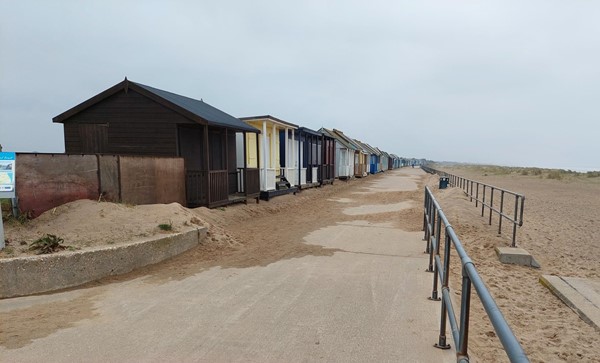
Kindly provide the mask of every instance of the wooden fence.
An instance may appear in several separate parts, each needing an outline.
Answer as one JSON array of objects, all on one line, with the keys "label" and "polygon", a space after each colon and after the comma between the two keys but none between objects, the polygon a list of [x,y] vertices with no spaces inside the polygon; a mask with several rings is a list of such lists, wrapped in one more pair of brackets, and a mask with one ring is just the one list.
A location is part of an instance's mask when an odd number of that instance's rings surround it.
[{"label": "wooden fence", "polygon": [[85,155],[17,153],[16,168],[16,187],[19,209],[33,217],[62,204],[80,199],[102,200],[134,204],[147,204],[176,202],[185,205],[185,187],[184,162],[182,158],[164,157],[149,157],[106,155]]}]

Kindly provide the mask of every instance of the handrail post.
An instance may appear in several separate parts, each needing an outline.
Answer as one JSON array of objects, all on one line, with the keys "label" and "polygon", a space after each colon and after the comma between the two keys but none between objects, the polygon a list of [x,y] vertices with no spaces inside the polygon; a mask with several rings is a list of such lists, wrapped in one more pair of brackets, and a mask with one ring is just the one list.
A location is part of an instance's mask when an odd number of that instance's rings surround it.
[{"label": "handrail post", "polygon": [[470,311],[471,289],[471,281],[464,267],[463,266],[462,273],[462,281],[461,304],[460,330],[459,347],[457,347],[457,357],[465,359],[468,361],[468,347],[469,325]]},{"label": "handrail post", "polygon": [[505,191],[503,190],[502,189],[501,194],[500,208],[499,221],[499,225],[498,234],[501,234],[502,230],[503,212],[504,195]]},{"label": "handrail post", "polygon": [[522,226],[523,222],[524,204],[525,200],[525,196],[520,196],[521,200],[521,206],[520,215],[519,226]]},{"label": "handrail post", "polygon": [[483,218],[484,214],[485,202],[486,190],[486,186],[484,183],[483,188],[483,193],[481,209],[481,215]]},{"label": "handrail post", "polygon": [[[441,308],[440,330],[438,339],[438,343],[434,344],[435,347],[441,349],[449,349],[451,345],[447,344],[446,333],[446,320],[447,310],[446,303],[445,299],[442,299]],[[442,290],[448,290],[449,273],[451,241],[450,237],[447,230],[449,226],[446,226],[445,233],[444,260],[444,264],[443,268],[444,270],[442,284]]]},{"label": "handrail post", "polygon": [[434,251],[430,255],[430,268],[432,268],[431,264],[433,263],[433,268],[432,272],[434,273],[433,285],[432,294],[429,300],[439,301],[440,299],[438,295],[438,268],[437,263],[434,263],[433,255],[435,251],[435,256],[439,258],[440,253],[441,233],[441,219],[439,215],[439,210],[438,212],[438,216],[435,231],[436,239],[436,243]]},{"label": "handrail post", "polygon": [[493,224],[492,223],[493,206],[494,194],[494,190],[495,190],[492,186],[491,191],[490,203],[489,220],[489,225]]},{"label": "handrail post", "polygon": [[[433,265],[435,249],[432,242],[436,239],[435,232],[436,214],[437,210],[433,207],[430,215],[430,218],[427,229],[431,231],[432,235],[430,235],[428,239],[428,243],[427,247],[429,252],[429,264],[426,272],[434,272]],[[435,280],[434,283],[435,285]]]},{"label": "handrail post", "polygon": [[514,219],[513,222],[513,231],[512,242],[511,247],[516,247],[516,233],[517,227],[518,221],[517,223],[519,198],[520,197],[516,196],[515,199]]},{"label": "handrail post", "polygon": [[[425,190],[424,201],[424,203],[423,208],[424,206],[423,215],[423,230],[425,233],[426,229],[427,220],[426,217],[426,210],[427,206],[428,196],[427,190]],[[426,240],[425,236],[424,235],[423,240]]]},{"label": "handrail post", "polygon": [[470,194],[469,192],[470,198],[470,202],[474,201],[473,200],[473,181],[471,181],[470,184]]}]

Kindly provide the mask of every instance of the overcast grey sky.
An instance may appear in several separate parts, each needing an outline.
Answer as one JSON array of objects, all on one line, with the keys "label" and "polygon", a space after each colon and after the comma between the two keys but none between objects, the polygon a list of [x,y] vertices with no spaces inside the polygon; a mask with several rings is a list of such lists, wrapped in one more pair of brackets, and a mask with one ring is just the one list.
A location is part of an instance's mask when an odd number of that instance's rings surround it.
[{"label": "overcast grey sky", "polygon": [[127,78],[134,81],[204,101],[237,117],[267,114],[316,130],[322,126],[341,129],[347,134],[386,151],[409,157],[508,165],[600,169],[600,1],[510,1],[376,1],[108,1],[0,1],[0,142],[6,151],[64,152],[62,125],[52,123],[51,118]]}]

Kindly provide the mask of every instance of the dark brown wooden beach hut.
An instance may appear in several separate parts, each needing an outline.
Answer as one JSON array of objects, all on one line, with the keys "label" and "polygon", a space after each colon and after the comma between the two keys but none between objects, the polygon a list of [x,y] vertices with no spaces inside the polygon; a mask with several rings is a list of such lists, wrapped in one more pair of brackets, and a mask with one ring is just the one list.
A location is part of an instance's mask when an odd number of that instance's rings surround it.
[{"label": "dark brown wooden beach hut", "polygon": [[[65,150],[66,154],[105,154],[182,157],[185,161],[186,183],[186,200],[189,207],[203,206],[214,207],[258,197],[260,190],[259,172],[257,168],[248,168],[246,162],[245,133],[259,133],[259,131],[236,118],[204,102],[130,81],[125,80],[53,118],[53,122],[64,124]],[[236,138],[244,140],[244,148],[240,151],[236,150]]]}]

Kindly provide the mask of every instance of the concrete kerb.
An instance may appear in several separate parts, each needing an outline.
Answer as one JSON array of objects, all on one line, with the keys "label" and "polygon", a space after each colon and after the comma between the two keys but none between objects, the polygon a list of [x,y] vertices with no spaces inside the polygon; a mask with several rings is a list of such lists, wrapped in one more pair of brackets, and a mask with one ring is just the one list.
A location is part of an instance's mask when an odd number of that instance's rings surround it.
[{"label": "concrete kerb", "polygon": [[539,264],[529,252],[524,249],[520,248],[512,247],[496,247],[495,250],[500,262],[507,264],[515,264],[525,266],[530,266],[536,268],[540,268]]},{"label": "concrete kerb", "polygon": [[206,236],[207,229],[203,227],[165,236],[157,236],[130,243],[106,247],[100,247],[87,250],[56,254],[0,259],[0,298],[6,298],[47,292],[79,285],[105,277],[127,273],[138,268],[157,263],[182,253],[200,244]]}]

